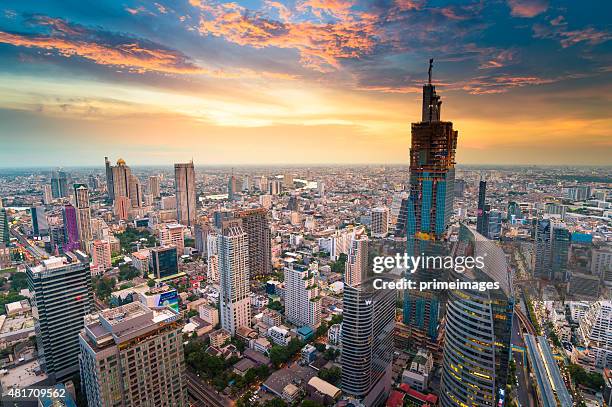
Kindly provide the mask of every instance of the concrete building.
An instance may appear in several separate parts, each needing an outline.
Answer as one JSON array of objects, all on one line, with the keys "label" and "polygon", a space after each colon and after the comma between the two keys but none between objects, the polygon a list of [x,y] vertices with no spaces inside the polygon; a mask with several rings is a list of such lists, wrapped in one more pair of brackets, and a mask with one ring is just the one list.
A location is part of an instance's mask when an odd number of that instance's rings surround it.
[{"label": "concrete building", "polygon": [[367,235],[363,229],[359,229],[353,236],[345,266],[344,283],[353,286],[359,285],[366,276],[368,264],[368,239]]},{"label": "concrete building", "polygon": [[298,264],[291,260],[286,262],[284,269],[285,295],[285,315],[288,321],[300,327],[306,325],[315,329],[321,324],[321,298],[319,294],[319,288],[312,271],[306,266]]},{"label": "concrete building", "polygon": [[32,295],[32,304],[36,335],[41,366],[46,373],[54,380],[60,380],[78,371],[78,356],[79,352],[78,335],[83,326],[84,316],[90,313],[93,308],[93,297],[90,272],[86,264],[80,263],[68,263],[64,257],[50,257],[39,265],[27,268],[28,287]]},{"label": "concrete building", "polygon": [[388,208],[384,207],[378,207],[371,210],[371,233],[372,237],[381,238],[386,236],[388,232],[389,220],[389,212]]},{"label": "concrete building", "polygon": [[77,224],[79,237],[80,247],[89,253],[90,247],[90,241],[92,240],[91,215],[89,195],[89,190],[86,184],[74,184],[74,189],[75,205],[77,217]]},{"label": "concrete building", "polygon": [[177,219],[180,224],[191,227],[195,225],[197,212],[196,201],[197,194],[195,180],[195,172],[193,163],[192,161],[188,163],[178,163],[174,165],[175,175],[175,186],[177,205]]},{"label": "concrete building", "polygon": [[222,328],[235,335],[237,328],[245,326],[250,328],[251,312],[251,304],[250,299],[248,237],[243,229],[241,220],[229,220],[223,222],[221,232],[218,237],[218,256],[220,283],[220,315]]},{"label": "concrete building", "polygon": [[213,306],[207,304],[199,305],[198,310],[200,318],[208,323],[214,327],[219,323],[219,313],[217,309]]},{"label": "concrete building", "polygon": [[180,224],[175,223],[171,224],[163,224],[159,230],[160,245],[174,245],[177,250],[177,256],[181,257],[184,253],[184,232],[185,226]]},{"label": "concrete building", "polygon": [[181,332],[182,326],[180,314],[168,308],[151,309],[138,301],[115,308],[105,310],[97,314],[87,316],[84,329],[79,333],[81,384],[87,396],[88,405],[97,407],[110,406],[187,406],[185,367]]},{"label": "concrete building", "polygon": [[94,240],[91,245],[91,271],[92,275],[100,274],[112,267],[111,258],[111,250],[110,243],[106,240]]},{"label": "concrete building", "polygon": [[249,274],[250,278],[267,275],[272,272],[271,253],[271,232],[268,219],[268,211],[264,208],[258,208],[237,212],[235,217],[242,220],[242,226],[248,237],[249,265]]},{"label": "concrete building", "polygon": [[160,177],[158,176],[150,176],[148,180],[148,190],[149,194],[153,196],[153,198],[158,199],[161,197],[160,181]]}]

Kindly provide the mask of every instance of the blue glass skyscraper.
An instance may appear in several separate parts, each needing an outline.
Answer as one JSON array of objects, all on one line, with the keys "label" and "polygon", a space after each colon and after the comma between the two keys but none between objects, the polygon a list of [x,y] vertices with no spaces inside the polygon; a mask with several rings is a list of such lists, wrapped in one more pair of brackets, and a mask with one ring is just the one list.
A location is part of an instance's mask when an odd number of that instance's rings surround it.
[{"label": "blue glass skyscraper", "polygon": [[[432,60],[430,60],[429,81],[423,88],[422,121],[412,124],[412,137],[410,153],[410,195],[406,203],[406,225],[407,253],[414,256],[443,254],[444,247],[441,243],[452,213],[454,196],[455,162],[455,155],[458,133],[453,128],[452,122],[441,121],[441,101],[431,81]],[[428,292],[414,292],[407,290],[404,298],[403,321],[412,329],[416,337],[419,332],[432,340],[437,337],[440,316],[440,302],[437,294]],[[419,270],[411,279],[430,279],[436,276],[437,270]]]}]

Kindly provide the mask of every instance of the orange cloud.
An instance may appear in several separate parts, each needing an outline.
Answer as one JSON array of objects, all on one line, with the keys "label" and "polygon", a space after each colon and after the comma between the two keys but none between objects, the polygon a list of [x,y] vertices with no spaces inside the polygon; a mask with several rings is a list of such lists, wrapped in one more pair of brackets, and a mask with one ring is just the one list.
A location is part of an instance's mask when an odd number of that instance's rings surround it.
[{"label": "orange cloud", "polygon": [[520,17],[531,18],[536,16],[547,10],[548,6],[547,0],[508,0],[508,4],[511,9],[511,13],[513,16]]},{"label": "orange cloud", "polygon": [[345,15],[347,3],[337,1],[311,0],[301,6],[322,9],[335,13],[335,17],[340,17],[336,23],[320,23],[305,21],[292,22],[269,19],[257,12],[251,12],[235,3],[214,4],[204,0],[197,6],[203,11],[199,28],[200,33],[224,38],[234,43],[259,48],[274,47],[286,49],[297,49],[300,55],[300,62],[305,66],[322,72],[339,68],[339,60],[345,58],[357,58],[370,54],[377,43],[378,32],[375,25],[376,16],[366,13],[355,13],[351,16]]},{"label": "orange cloud", "polygon": [[180,53],[168,50],[148,48],[142,46],[137,43],[127,43],[110,46],[86,41],[47,36],[29,36],[4,32],[0,31],[0,42],[28,48],[38,48],[57,51],[61,55],[66,57],[79,56],[91,60],[98,64],[116,66],[140,73],[151,71],[166,73],[203,73],[202,69],[187,61]]}]

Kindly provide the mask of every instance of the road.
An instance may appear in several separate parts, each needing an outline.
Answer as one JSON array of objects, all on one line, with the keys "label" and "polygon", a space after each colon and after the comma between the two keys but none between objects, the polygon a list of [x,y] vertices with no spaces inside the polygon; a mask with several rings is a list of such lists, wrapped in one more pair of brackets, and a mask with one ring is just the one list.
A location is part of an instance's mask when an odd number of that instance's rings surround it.
[{"label": "road", "polygon": [[10,227],[11,234],[38,260],[48,258],[48,253],[38,247],[31,244],[25,236],[19,230],[17,226]]},{"label": "road", "polygon": [[187,382],[187,388],[189,397],[195,406],[210,407],[226,407],[233,406],[233,402],[217,392],[211,387],[200,379],[197,375],[188,371],[186,372]]}]

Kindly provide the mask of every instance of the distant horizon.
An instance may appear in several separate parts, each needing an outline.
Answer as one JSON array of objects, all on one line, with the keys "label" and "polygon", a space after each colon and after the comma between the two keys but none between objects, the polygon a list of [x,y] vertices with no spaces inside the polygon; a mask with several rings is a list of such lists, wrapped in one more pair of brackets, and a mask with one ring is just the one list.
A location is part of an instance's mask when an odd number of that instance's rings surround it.
[{"label": "distant horizon", "polygon": [[[248,164],[198,164],[194,162],[194,168],[228,169],[251,168],[295,168],[316,167],[320,168],[335,167],[409,167],[409,163],[324,163],[276,164],[260,164],[254,163]],[[457,163],[454,168],[519,168],[523,167],[530,168],[612,168],[612,164],[475,164],[471,164]],[[13,169],[26,170],[30,169],[35,170],[78,169],[104,169],[104,164],[99,165],[90,164],[86,165],[52,165],[30,166],[0,166],[0,170],[8,170]],[[131,168],[158,168],[163,167],[172,168],[175,163],[185,163],[185,161],[178,162],[170,164],[165,163],[153,164],[135,164],[125,163]],[[115,162],[110,161],[113,166]]]}]

